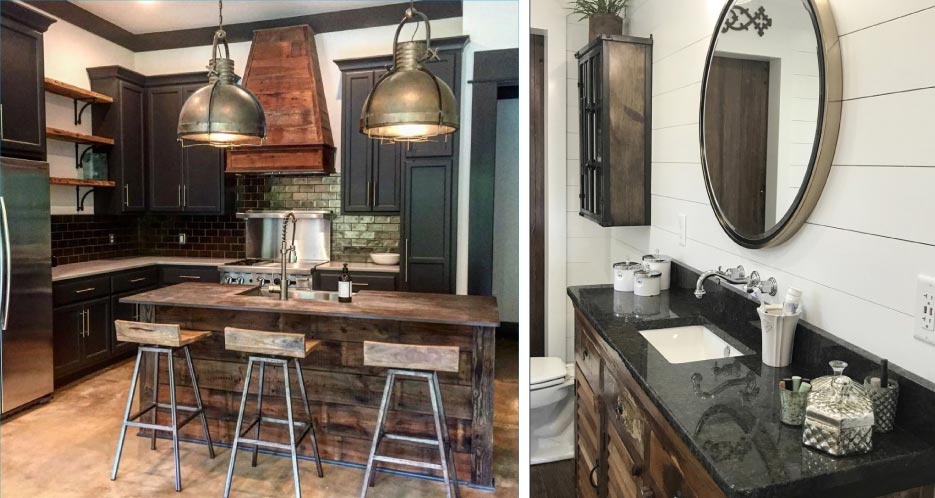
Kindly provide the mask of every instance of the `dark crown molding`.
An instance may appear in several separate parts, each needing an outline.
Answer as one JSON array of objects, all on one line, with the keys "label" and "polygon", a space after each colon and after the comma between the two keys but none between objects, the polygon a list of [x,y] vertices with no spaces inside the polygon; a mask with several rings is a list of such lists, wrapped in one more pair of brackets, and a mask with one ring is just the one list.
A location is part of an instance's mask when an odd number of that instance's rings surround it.
[{"label": "dark crown molding", "polygon": [[[184,48],[210,45],[216,27],[209,27],[139,34],[134,34],[84,9],[72,2],[57,0],[28,0],[24,2],[134,52]],[[398,24],[408,3],[400,3],[364,8],[262,21],[225,25],[229,43],[252,41],[254,30],[275,28],[308,24],[316,34]],[[462,2],[458,0],[416,1],[415,6],[433,20],[462,17]]]}]

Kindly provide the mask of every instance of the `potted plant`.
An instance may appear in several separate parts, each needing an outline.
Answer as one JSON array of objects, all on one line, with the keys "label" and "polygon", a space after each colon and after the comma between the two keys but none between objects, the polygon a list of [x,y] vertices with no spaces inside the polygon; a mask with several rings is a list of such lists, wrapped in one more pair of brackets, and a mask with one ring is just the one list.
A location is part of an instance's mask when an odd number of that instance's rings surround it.
[{"label": "potted plant", "polygon": [[602,35],[623,35],[624,22],[626,18],[626,10],[629,0],[576,0],[571,4],[573,13],[581,15],[580,21],[587,18],[589,22],[589,39],[593,39]]}]

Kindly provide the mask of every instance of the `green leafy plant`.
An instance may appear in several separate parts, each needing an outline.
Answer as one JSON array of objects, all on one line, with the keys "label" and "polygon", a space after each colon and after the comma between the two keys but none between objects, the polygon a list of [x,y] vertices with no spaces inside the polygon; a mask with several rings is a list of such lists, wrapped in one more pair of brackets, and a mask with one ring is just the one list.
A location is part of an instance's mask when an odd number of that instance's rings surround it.
[{"label": "green leafy plant", "polygon": [[570,3],[572,12],[582,16],[579,20],[587,19],[596,14],[611,14],[625,17],[625,10],[630,0],[576,0]]}]

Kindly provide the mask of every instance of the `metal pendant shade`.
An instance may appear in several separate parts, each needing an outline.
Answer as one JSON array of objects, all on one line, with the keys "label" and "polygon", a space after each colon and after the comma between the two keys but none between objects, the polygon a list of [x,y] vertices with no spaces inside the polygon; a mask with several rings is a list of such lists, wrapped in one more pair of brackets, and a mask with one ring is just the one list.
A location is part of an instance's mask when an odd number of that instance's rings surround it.
[{"label": "metal pendant shade", "polygon": [[[234,61],[229,58],[229,50],[224,31],[220,26],[214,37],[212,52],[213,57],[209,65],[210,83],[193,93],[186,101],[181,110],[177,129],[178,137],[183,146],[198,145],[209,145],[217,147],[230,147],[246,145],[260,145],[266,136],[266,119],[262,106],[255,95],[249,90],[237,84],[234,72]],[[219,45],[224,47],[225,57],[218,57]]]},{"label": "metal pendant shade", "polygon": [[[375,139],[387,140],[391,142],[424,141],[432,137],[454,133],[459,127],[458,103],[449,86],[423,66],[423,62],[437,60],[437,54],[431,47],[430,25],[427,17],[410,6],[397,29],[394,38],[394,64],[386,74],[380,78],[365,101],[360,121],[360,131]],[[417,16],[426,24],[426,41],[397,42],[402,27]]]}]

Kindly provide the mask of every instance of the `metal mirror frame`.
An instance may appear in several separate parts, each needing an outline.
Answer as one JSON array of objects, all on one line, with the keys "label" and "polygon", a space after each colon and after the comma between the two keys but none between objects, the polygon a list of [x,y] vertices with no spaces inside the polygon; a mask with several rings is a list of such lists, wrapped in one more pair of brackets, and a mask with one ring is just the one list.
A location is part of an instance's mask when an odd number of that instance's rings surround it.
[{"label": "metal mirror frame", "polygon": [[705,148],[705,98],[709,75],[721,26],[736,0],[729,0],[718,18],[707,54],[701,87],[701,96],[699,122],[699,133],[702,167],[708,196],[719,223],[732,240],[744,247],[756,249],[776,246],[788,240],[803,226],[817,204],[831,170],[840,127],[843,89],[841,54],[838,34],[830,6],[829,0],[801,0],[811,18],[818,45],[820,92],[818,118],[813,146],[803,183],[793,203],[781,220],[760,237],[750,238],[741,234],[725,216],[714,194],[708,170]]}]

